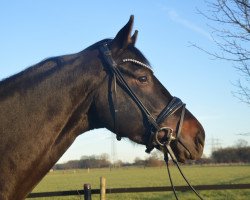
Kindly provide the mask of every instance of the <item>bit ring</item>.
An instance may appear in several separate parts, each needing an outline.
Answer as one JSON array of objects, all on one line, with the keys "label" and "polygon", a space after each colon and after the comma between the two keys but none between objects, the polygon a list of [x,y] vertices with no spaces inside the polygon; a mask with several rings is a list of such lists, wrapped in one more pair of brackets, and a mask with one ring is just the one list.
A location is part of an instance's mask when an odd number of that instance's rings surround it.
[{"label": "bit ring", "polygon": [[[155,140],[158,145],[163,147],[164,146],[168,144],[170,144],[171,141],[176,139],[173,135],[173,129],[168,127],[164,127],[160,128],[160,129],[156,131],[155,136]],[[164,142],[160,142],[158,136],[161,131],[165,131],[163,132],[167,133],[167,140]]]}]

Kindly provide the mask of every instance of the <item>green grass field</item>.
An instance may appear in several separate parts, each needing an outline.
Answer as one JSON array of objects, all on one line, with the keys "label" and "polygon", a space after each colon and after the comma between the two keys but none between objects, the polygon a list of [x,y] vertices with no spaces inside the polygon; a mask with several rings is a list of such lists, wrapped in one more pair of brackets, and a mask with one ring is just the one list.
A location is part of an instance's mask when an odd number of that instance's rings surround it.
[{"label": "green grass field", "polygon": [[[108,169],[89,169],[91,171],[83,170],[56,171],[48,173],[48,174],[32,192],[38,192],[57,191],[82,189],[84,183],[90,183],[92,188],[99,188],[100,177],[102,176],[106,177],[107,183],[107,188],[139,187],[162,186],[170,186],[169,182],[166,167],[160,168],[128,168],[112,169],[111,171]],[[250,166],[243,166],[181,166],[185,174],[190,181],[192,185],[217,184],[227,184],[250,183]],[[156,192],[152,193],[137,193],[117,194],[107,195],[107,200],[114,200],[120,198],[124,200],[163,200],[161,199],[170,200],[175,200],[174,195],[170,192]],[[201,191],[200,193],[205,199],[226,200],[250,200],[250,190],[234,190],[212,191]],[[185,183],[175,168],[171,167],[172,174],[175,185],[185,185]],[[83,199],[83,197],[77,196],[70,196],[68,197],[37,198],[34,200],[78,200]],[[189,200],[198,199],[190,192],[178,192],[180,199]],[[99,195],[92,195],[92,200],[96,200],[99,199]]]}]

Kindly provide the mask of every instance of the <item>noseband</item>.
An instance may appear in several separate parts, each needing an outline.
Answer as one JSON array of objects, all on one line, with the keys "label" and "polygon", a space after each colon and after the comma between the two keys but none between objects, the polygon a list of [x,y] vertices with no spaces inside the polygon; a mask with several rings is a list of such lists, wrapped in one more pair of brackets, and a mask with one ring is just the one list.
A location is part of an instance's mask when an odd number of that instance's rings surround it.
[{"label": "noseband", "polygon": [[[176,198],[178,200],[175,189],[173,184],[168,165],[168,153],[173,161],[177,166],[180,172],[184,179],[190,187],[200,199],[202,199],[198,193],[195,190],[189,183],[179,167],[178,162],[172,149],[169,144],[174,140],[178,142],[184,119],[185,113],[186,108],[184,103],[177,97],[173,97],[172,99],[160,113],[156,118],[153,116],[143,103],[137,96],[129,86],[124,78],[112,56],[112,54],[108,47],[108,43],[104,43],[99,48],[104,60],[108,70],[111,74],[114,82],[114,97],[113,101],[114,111],[114,130],[117,136],[117,140],[122,139],[116,131],[116,116],[118,111],[116,106],[116,82],[118,81],[121,86],[134,101],[137,105],[147,120],[149,129],[146,136],[146,152],[149,153],[156,147],[158,147],[163,151],[164,155],[164,159],[167,165],[168,173],[172,188]],[[176,129],[176,136],[173,135],[174,131],[171,127],[161,127],[162,122],[178,111],[178,110],[182,108],[179,122]],[[123,62],[132,62],[150,69],[147,65],[136,60],[128,58],[123,60]],[[166,134],[163,138],[159,138],[159,132],[163,132]],[[182,142],[179,143],[190,153],[189,151]]]}]

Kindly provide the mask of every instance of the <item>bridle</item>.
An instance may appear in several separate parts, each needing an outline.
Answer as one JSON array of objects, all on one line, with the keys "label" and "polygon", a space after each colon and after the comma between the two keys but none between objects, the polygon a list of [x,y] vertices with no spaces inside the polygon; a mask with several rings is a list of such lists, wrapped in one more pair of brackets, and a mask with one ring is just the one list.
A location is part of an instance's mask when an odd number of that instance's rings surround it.
[{"label": "bridle", "polygon": [[[175,139],[179,137],[184,118],[185,112],[185,105],[179,98],[175,97],[171,100],[169,104],[162,110],[156,119],[155,118],[146,107],[129,86],[125,80],[116,63],[113,59],[107,43],[100,46],[100,50],[106,63],[107,68],[112,75],[114,80],[115,85],[114,90],[116,90],[116,82],[118,81],[119,83],[134,101],[140,109],[141,111],[148,121],[150,132],[147,136],[146,153],[150,153],[156,145],[162,146],[166,143],[159,142],[158,137],[159,132],[164,131],[168,134],[168,143]],[[166,117],[167,118],[176,112],[176,111],[182,108],[182,112],[179,123],[176,138],[173,135],[173,130],[168,127],[159,127]],[[130,61],[134,62],[139,63],[139,61],[131,61],[134,59],[124,59],[124,62],[128,62]],[[115,113],[118,111],[115,104]],[[116,91],[112,94],[116,95]],[[115,96],[114,100],[117,98]]]},{"label": "bridle", "polygon": [[[106,42],[100,45],[99,49],[105,62],[104,64],[112,76],[114,83],[114,94],[113,98],[114,116],[114,130],[117,135],[117,139],[120,140],[121,138],[116,131],[116,117],[118,110],[117,111],[116,94],[116,87],[117,81],[138,106],[141,111],[143,115],[147,120],[149,129],[148,133],[146,137],[146,152],[149,153],[156,147],[158,147],[163,151],[164,155],[164,159],[166,163],[169,177],[172,188],[176,198],[178,200],[169,169],[168,160],[168,154],[177,166],[180,172],[187,183],[190,187],[201,200],[202,198],[189,183],[179,167],[178,162],[172,149],[170,145],[173,140],[179,142],[180,133],[182,128],[186,110],[185,105],[179,98],[173,97],[172,99],[160,113],[156,118],[153,116],[143,103],[137,96],[130,87],[127,83],[119,69],[117,64],[114,60],[111,52],[108,47],[108,43]],[[173,136],[173,129],[169,127],[161,127],[160,125],[164,120],[172,115],[181,108],[181,113],[179,122],[177,126],[176,135],[177,136]],[[133,62],[142,66],[147,67],[147,65],[136,60],[128,58],[123,60],[123,62]],[[163,131],[167,134],[163,138],[159,139],[159,133]],[[179,143],[190,153],[183,143],[181,142]]]}]

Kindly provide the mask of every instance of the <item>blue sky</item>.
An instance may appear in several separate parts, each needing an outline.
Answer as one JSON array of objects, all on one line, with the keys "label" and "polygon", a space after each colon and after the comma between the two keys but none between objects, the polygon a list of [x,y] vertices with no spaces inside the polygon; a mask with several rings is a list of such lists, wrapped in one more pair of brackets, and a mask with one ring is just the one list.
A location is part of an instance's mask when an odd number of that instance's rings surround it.
[{"label": "blue sky", "polygon": [[[128,20],[131,14],[135,15],[134,29],[139,30],[138,40],[136,45],[149,60],[154,69],[154,73],[168,90],[174,95],[179,97],[187,104],[187,108],[200,120],[206,130],[206,141],[205,154],[209,156],[213,139],[218,141],[222,147],[234,145],[238,139],[244,139],[250,143],[250,139],[236,134],[250,132],[250,107],[240,102],[230,93],[235,89],[233,83],[238,80],[239,75],[229,62],[211,59],[208,55],[191,46],[191,42],[209,50],[216,50],[210,35],[210,30],[205,19],[195,9],[206,10],[205,4],[201,0],[185,1],[150,0],[146,1],[140,0],[134,1],[130,0],[120,2],[112,0],[103,1],[99,0],[86,1],[74,0],[70,1],[62,0],[50,0],[36,1],[26,0],[20,1],[2,0],[0,10],[0,25],[1,29],[0,46],[0,80],[18,72],[48,57],[66,54],[75,53],[104,38],[112,38]],[[83,155],[88,155],[106,153],[111,154],[112,134],[105,129],[101,129],[86,133],[80,136],[59,161],[64,162],[70,159],[78,159]],[[134,144],[125,139],[120,142],[115,142],[117,153],[117,159],[125,161],[132,161],[137,156],[143,158],[148,155],[144,153],[145,147]]]}]

